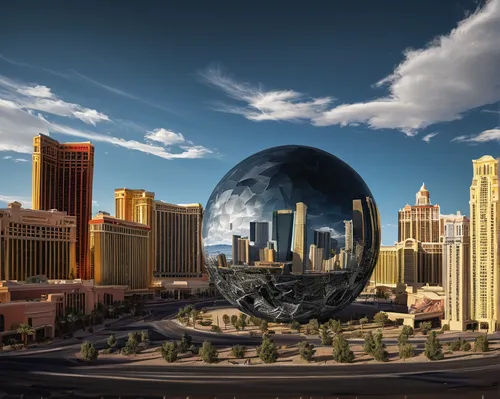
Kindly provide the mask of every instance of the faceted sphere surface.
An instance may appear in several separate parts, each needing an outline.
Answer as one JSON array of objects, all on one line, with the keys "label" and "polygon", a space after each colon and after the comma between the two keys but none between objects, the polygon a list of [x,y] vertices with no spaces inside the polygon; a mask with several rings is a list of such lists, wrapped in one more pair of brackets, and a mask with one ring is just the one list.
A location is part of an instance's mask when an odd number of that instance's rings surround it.
[{"label": "faceted sphere surface", "polygon": [[203,221],[203,236],[206,266],[211,280],[228,301],[246,313],[271,321],[288,322],[295,320],[303,323],[314,318],[324,321],[352,302],[364,288],[376,263],[380,244],[380,223],[377,207],[369,189],[361,177],[347,164],[329,153],[310,147],[290,145],[267,149],[248,157],[229,171],[216,186],[207,203]]}]

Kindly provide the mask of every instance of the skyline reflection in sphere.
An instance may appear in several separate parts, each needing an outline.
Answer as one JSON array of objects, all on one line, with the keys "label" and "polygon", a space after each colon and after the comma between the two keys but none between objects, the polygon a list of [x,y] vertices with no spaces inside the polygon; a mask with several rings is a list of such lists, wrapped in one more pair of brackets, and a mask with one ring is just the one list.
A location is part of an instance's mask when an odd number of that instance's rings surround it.
[{"label": "skyline reflection in sphere", "polygon": [[202,231],[207,270],[211,280],[229,302],[244,312],[270,321],[287,322],[294,320],[304,323],[311,319],[326,320],[353,301],[365,287],[376,263],[380,244],[380,225],[378,211],[371,192],[363,180],[349,165],[327,152],[310,147],[291,145],[266,149],[247,158],[230,170],[218,184],[209,198],[204,214]]}]

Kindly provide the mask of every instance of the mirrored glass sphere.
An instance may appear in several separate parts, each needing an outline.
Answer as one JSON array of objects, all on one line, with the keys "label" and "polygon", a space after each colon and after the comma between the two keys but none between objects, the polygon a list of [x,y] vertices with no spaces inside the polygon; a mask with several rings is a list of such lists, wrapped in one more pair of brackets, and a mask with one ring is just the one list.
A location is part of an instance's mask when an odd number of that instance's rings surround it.
[{"label": "mirrored glass sphere", "polygon": [[229,302],[244,312],[270,321],[287,322],[294,320],[304,323],[311,319],[326,320],[353,301],[365,287],[376,263],[380,244],[380,225],[377,207],[369,189],[363,180],[349,165],[327,152],[310,147],[291,145],[267,149],[248,157],[229,171],[216,186],[207,203],[203,221],[203,237],[206,267],[212,281]]}]

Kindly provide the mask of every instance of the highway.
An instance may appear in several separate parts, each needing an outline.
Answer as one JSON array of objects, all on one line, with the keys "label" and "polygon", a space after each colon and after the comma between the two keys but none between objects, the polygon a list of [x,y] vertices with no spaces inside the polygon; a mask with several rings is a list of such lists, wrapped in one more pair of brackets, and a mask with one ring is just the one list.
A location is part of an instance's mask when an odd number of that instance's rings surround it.
[{"label": "highway", "polygon": [[[459,398],[500,399],[500,357],[492,355],[463,361],[448,361],[417,363],[386,363],[339,365],[222,366],[216,365],[188,366],[177,363],[172,365],[156,366],[135,365],[133,358],[121,357],[102,359],[92,365],[76,360],[73,355],[79,349],[80,343],[73,342],[68,345],[48,348],[44,350],[28,350],[0,356],[0,394],[24,394],[26,399],[31,395],[46,398],[70,393],[75,397],[100,397],[106,395],[126,397],[168,397],[212,398],[247,398],[308,397],[363,398],[367,396],[385,398]],[[89,338],[99,350],[105,347],[105,342],[110,333],[115,333],[123,345],[129,331],[148,329],[153,344],[179,339],[187,329],[170,319],[184,303],[168,303],[146,306],[153,313],[141,321],[121,320]],[[260,345],[261,338],[244,335],[214,334],[198,330],[188,329],[194,342],[200,344],[207,339],[217,346],[229,346],[237,343],[248,346]],[[275,334],[273,338],[277,344],[292,345],[304,339],[304,336]],[[420,347],[425,341],[425,337],[413,338],[413,343]],[[199,302],[196,307],[212,307],[214,302]],[[306,338],[319,345],[319,338],[312,336]],[[443,343],[456,337],[441,337]],[[219,302],[217,306],[226,307],[227,303]],[[388,345],[394,340],[385,340]],[[493,340],[500,338],[497,334]]]}]

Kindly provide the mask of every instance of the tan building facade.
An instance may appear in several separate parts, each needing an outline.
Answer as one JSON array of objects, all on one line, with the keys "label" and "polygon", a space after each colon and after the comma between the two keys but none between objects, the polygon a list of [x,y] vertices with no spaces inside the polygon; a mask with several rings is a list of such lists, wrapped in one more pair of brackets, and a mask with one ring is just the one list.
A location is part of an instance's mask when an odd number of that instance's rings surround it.
[{"label": "tan building facade", "polygon": [[158,278],[173,278],[202,277],[204,270],[204,263],[202,243],[202,230],[203,208],[200,204],[179,205],[166,203],[161,201],[154,201],[154,228],[155,250],[155,269],[154,276]]},{"label": "tan building facade", "polygon": [[396,284],[401,282],[400,266],[399,257],[399,252],[396,246],[381,246],[378,259],[370,280],[374,282],[375,285]]},{"label": "tan building facade", "polygon": [[39,211],[22,208],[20,203],[14,202],[9,204],[8,209],[0,209],[0,280],[25,280],[31,276],[44,275],[52,279],[69,278],[71,274],[76,274],[76,217],[68,216],[66,212],[53,211]]},{"label": "tan building facade", "polygon": [[126,285],[132,290],[143,290],[149,288],[151,282],[148,278],[148,264],[150,252],[149,239],[150,227],[142,224],[126,221],[112,217],[108,214],[100,213],[90,221],[91,265],[95,283],[99,285]]},{"label": "tan building facade", "polygon": [[441,215],[443,230],[443,286],[446,297],[444,309],[445,308],[444,323],[448,324],[451,330],[455,330],[462,331],[466,329],[467,323],[470,319],[469,305],[470,285],[470,250],[469,219],[458,212],[456,215]]},{"label": "tan building facade", "polygon": [[298,202],[296,206],[294,225],[294,233],[293,256],[293,260],[292,271],[295,273],[304,273],[307,259],[306,234],[307,206],[302,202]]},{"label": "tan building facade", "polygon": [[500,329],[500,281],[499,250],[500,214],[498,160],[490,156],[484,156],[477,160],[473,160],[473,179],[470,188],[470,228],[471,244],[470,253],[471,287],[470,306],[471,318],[482,324],[486,324],[489,331],[495,331]]},{"label": "tan building facade", "polygon": [[33,138],[32,191],[32,205],[34,210],[55,210],[67,212],[70,216],[76,216],[76,277],[87,279],[92,278],[90,271],[88,259],[89,251],[89,237],[88,228],[91,217],[94,161],[94,146],[90,143],[61,143],[45,135],[39,135]]},{"label": "tan building facade", "polygon": [[115,214],[116,218],[146,225],[150,227],[149,251],[148,272],[148,281],[152,282],[155,266],[155,224],[154,226],[155,216],[154,205],[155,193],[141,189],[133,189],[121,188],[115,190]]}]

